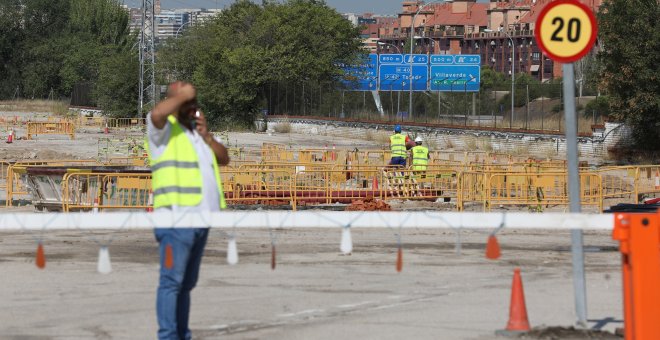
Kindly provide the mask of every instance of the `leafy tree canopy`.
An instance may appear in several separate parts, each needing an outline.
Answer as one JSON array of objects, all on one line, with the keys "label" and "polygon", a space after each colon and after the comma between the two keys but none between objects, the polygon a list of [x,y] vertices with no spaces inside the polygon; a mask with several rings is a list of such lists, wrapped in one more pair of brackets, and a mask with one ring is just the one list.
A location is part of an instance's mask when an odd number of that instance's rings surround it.
[{"label": "leafy tree canopy", "polygon": [[[137,51],[131,49],[137,39],[129,33],[129,14],[115,0],[2,0],[0,4],[0,76],[0,99],[10,99],[17,95],[24,98],[45,98],[51,94],[58,98],[70,97],[74,85],[81,83],[95,84],[92,100],[105,109],[125,115],[135,111],[137,92]],[[130,97],[121,91],[130,91]]]},{"label": "leafy tree canopy", "polygon": [[640,149],[653,150],[660,150],[660,82],[659,78],[660,56],[660,30],[658,18],[660,17],[660,3],[656,0],[605,0],[599,15],[599,39],[602,50],[599,55],[601,69],[601,86],[607,91],[611,110],[610,116],[628,124],[634,131],[633,135]]},{"label": "leafy tree canopy", "polygon": [[260,108],[265,107],[265,94],[269,84],[294,84],[309,80],[318,81],[335,81],[340,73],[335,63],[352,63],[362,56],[360,31],[322,0],[310,0],[264,1],[260,5],[246,0],[239,0],[212,20],[203,25],[195,27],[176,39],[172,39],[159,51],[158,55],[162,82],[177,79],[191,81],[197,86],[200,105],[205,109],[212,124],[218,125],[223,122],[250,123],[253,116]]}]

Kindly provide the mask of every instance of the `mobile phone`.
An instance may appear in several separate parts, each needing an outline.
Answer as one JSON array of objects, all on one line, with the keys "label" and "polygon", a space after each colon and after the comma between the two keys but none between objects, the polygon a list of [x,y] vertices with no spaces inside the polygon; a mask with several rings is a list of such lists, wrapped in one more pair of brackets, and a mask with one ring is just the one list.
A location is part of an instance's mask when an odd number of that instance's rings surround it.
[{"label": "mobile phone", "polygon": [[196,129],[196,125],[197,123],[196,119],[200,117],[200,111],[198,110],[196,110],[195,114],[195,118],[192,122],[192,127],[194,131]]}]

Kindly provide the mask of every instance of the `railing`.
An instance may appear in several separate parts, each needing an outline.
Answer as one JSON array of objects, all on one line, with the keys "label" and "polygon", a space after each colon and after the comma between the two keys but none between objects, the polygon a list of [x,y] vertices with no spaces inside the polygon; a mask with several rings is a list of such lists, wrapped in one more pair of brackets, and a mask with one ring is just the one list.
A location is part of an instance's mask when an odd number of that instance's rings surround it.
[{"label": "railing", "polygon": [[7,185],[8,168],[11,164],[11,163],[7,161],[0,161],[0,189],[5,189],[6,191]]},{"label": "railing", "polygon": [[149,199],[151,188],[151,174],[133,173],[71,173],[64,175],[62,187],[62,208],[63,212],[80,211],[125,210],[146,209],[151,206]]},{"label": "railing", "polygon": [[64,121],[66,122],[27,122],[27,139],[31,140],[33,136],[38,135],[65,135],[69,136],[71,140],[75,139],[75,128],[73,123]]},{"label": "railing", "polygon": [[107,126],[112,129],[116,129],[117,128],[121,129],[134,128],[140,129],[146,127],[146,118],[107,118]]},{"label": "railing", "polygon": [[[419,200],[452,202],[458,211],[505,208],[513,206],[537,211],[557,208],[564,209],[569,204],[565,161],[520,161],[515,157],[492,153],[447,153],[444,159],[437,159],[421,171],[384,165],[388,155],[386,150],[338,152],[332,157],[332,151],[323,149],[318,157],[325,157],[326,161],[241,163],[220,169],[228,203],[232,205],[264,204],[269,205],[290,205],[293,209],[305,205],[346,203],[370,197],[386,200]],[[28,183],[35,191],[46,190],[52,198],[62,197],[62,209],[85,210],[93,206],[95,197],[99,199],[98,205],[106,209],[146,208],[144,199],[150,174],[117,174],[101,176],[88,169],[66,169],[66,188],[46,181]],[[605,167],[599,169],[581,168],[581,204],[587,208],[602,210],[604,205],[625,202],[638,202],[641,198],[660,195],[660,165]],[[26,175],[28,167],[47,168],[51,166],[77,165],[122,165],[144,166],[147,159],[143,156],[113,158],[102,164],[89,160],[67,160],[24,162],[0,161],[0,186],[6,190],[6,205],[10,206],[15,198],[29,194]],[[42,197],[32,197],[37,206],[53,205],[51,197],[45,202]],[[295,157],[307,154],[314,155],[317,149],[296,151]],[[286,152],[274,146],[275,153]],[[61,190],[57,196],[52,190]],[[98,195],[92,194],[98,189]]]},{"label": "railing", "polygon": [[289,171],[275,170],[260,171],[258,170],[232,170],[228,171],[222,170],[221,174],[226,201],[228,205],[252,205],[256,204],[269,205],[282,205],[291,204],[294,209],[292,188],[293,176]]},{"label": "railing", "polygon": [[47,160],[43,161],[19,161],[9,164],[6,168],[6,183],[5,187],[6,191],[6,199],[5,206],[9,207],[13,205],[13,201],[15,197],[26,196],[29,194],[26,183],[27,182],[20,177],[25,177],[27,167],[33,167],[38,166],[43,167],[73,165],[91,165],[96,164],[96,160]]},{"label": "railing", "polygon": [[[527,174],[494,174],[486,177],[486,206],[489,211],[494,207],[502,207],[510,205],[524,206],[539,213],[550,206],[566,206],[570,203],[568,192],[568,177],[566,172],[561,173]],[[580,177],[580,200],[582,206],[596,206],[598,212],[602,211],[603,200],[600,176],[596,174],[582,173]]]},{"label": "railing", "polygon": [[660,192],[660,165],[646,165],[644,166],[638,166],[636,171],[635,184],[636,191],[635,192],[635,197],[638,198],[650,196],[654,196]]}]

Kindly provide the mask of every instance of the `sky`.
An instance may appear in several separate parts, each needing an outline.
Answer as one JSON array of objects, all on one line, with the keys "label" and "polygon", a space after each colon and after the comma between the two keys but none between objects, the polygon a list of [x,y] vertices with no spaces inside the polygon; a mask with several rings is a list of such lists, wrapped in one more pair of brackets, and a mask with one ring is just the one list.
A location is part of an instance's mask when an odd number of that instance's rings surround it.
[{"label": "sky", "polygon": [[[384,15],[396,15],[401,9],[402,0],[325,0],[328,5],[334,7],[341,13],[362,13],[369,12]],[[231,4],[234,0],[161,0],[161,7],[165,9],[182,8],[217,8],[222,8]],[[118,0],[131,7],[139,7],[141,4],[141,0]],[[257,3],[261,2],[258,0],[253,0]]]}]

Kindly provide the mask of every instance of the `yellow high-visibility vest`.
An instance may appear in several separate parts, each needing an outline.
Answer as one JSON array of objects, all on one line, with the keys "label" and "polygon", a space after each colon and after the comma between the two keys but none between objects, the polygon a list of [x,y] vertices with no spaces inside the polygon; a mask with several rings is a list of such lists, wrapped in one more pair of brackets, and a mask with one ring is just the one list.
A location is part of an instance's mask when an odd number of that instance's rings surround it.
[{"label": "yellow high-visibility vest", "polygon": [[[147,141],[145,137],[145,148],[149,154],[149,158],[152,174],[153,203],[155,208],[178,206],[198,206],[202,199],[202,174],[200,168],[198,156],[191,141],[176,118],[171,115],[167,118],[171,125],[170,138],[164,152],[156,160],[152,157]],[[212,158],[221,210],[226,208],[226,204],[217,162],[214,154]]]},{"label": "yellow high-visibility vest", "polygon": [[412,151],[413,161],[412,159],[413,170],[420,171],[425,171],[427,167],[429,160],[428,161],[429,152],[428,148],[418,145],[411,149]]},{"label": "yellow high-visibility vest", "polygon": [[400,134],[395,134],[391,136],[390,135],[391,157],[406,157],[406,153],[405,136],[404,136]]}]

